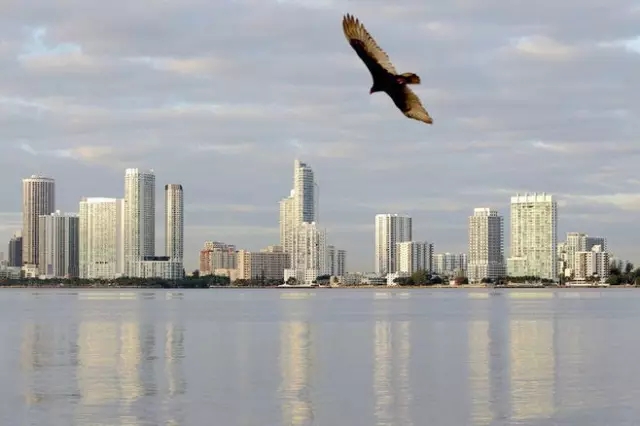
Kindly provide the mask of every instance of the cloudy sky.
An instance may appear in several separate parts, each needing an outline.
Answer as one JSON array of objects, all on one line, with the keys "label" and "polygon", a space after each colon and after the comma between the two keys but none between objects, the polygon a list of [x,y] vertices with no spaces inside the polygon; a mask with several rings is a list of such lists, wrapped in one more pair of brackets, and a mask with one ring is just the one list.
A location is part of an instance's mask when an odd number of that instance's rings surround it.
[{"label": "cloudy sky", "polygon": [[[320,217],[333,244],[349,251],[348,270],[373,270],[373,222],[375,213],[408,213],[414,217],[414,238],[434,241],[437,252],[466,250],[466,220],[474,207],[495,207],[508,217],[509,197],[517,192],[547,192],[558,196],[560,232],[580,231],[608,237],[611,251],[621,257],[640,261],[637,218],[640,207],[639,142],[640,128],[640,5],[629,0],[603,0],[515,2],[506,0],[401,0],[168,0],[164,1],[0,0],[0,178],[4,186],[0,200],[0,241],[7,241],[21,223],[21,179],[37,172],[57,179],[57,209],[76,212],[80,196],[122,196],[125,167],[154,168],[158,178],[158,247],[162,247],[162,189],[165,183],[182,183],[185,189],[187,268],[196,268],[197,251],[205,240],[219,240],[253,250],[278,242],[278,201],[291,191],[294,158],[308,162],[315,170],[321,193]],[[424,83],[414,88],[435,120],[432,126],[404,118],[385,94],[368,95],[372,77],[344,39],[340,21],[344,12],[358,15],[401,72],[417,72]]]}]

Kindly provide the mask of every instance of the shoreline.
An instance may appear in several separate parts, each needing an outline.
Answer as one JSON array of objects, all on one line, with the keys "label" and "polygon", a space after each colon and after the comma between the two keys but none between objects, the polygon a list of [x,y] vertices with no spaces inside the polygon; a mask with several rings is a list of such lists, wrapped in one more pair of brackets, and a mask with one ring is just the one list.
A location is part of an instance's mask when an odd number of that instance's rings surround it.
[{"label": "shoreline", "polygon": [[508,285],[496,287],[489,287],[485,285],[466,285],[452,286],[448,285],[398,286],[376,285],[338,286],[314,287],[292,287],[292,288],[273,286],[215,286],[202,288],[186,287],[156,287],[134,286],[81,286],[37,285],[33,286],[23,285],[16,285],[0,286],[0,289],[49,289],[64,290],[68,289],[77,290],[96,290],[100,291],[109,290],[131,290],[135,289],[146,290],[189,290],[236,289],[290,290],[338,290],[345,289],[358,290],[356,289],[368,290],[372,289],[381,290],[401,290],[418,289],[459,290],[482,289],[490,290],[513,289],[531,289],[544,290],[567,289],[607,289],[630,288],[637,288],[638,286],[630,284],[618,285],[601,286],[595,285],[589,286],[585,285],[577,286],[546,286],[524,285]]}]

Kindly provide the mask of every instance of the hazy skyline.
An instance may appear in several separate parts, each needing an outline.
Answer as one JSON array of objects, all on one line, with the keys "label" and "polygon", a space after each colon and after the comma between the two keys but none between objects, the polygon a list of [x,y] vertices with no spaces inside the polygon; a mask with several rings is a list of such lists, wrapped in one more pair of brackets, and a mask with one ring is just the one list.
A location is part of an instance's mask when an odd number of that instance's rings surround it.
[{"label": "hazy skyline", "polygon": [[[466,252],[468,218],[476,207],[492,207],[505,217],[505,231],[509,229],[509,198],[518,192],[548,192],[558,200],[559,241],[568,230],[606,237],[613,255],[640,261],[635,223],[640,205],[640,182],[637,172],[640,99],[634,93],[640,82],[640,8],[631,1],[514,3],[503,0],[459,2],[405,1],[400,5],[378,0],[218,1],[185,0],[89,3],[78,0],[19,2],[0,0],[0,139],[3,145],[0,167],[3,195],[0,201],[0,249],[6,256],[8,239],[21,227],[21,179],[39,173],[56,179],[56,209],[77,213],[80,197],[123,197],[125,168],[155,169],[159,191],[167,183],[182,183],[185,193],[185,266],[189,271],[197,267],[197,253],[205,240],[217,240],[253,251],[279,242],[278,203],[291,189],[291,165],[296,157],[312,167],[321,192],[320,216],[329,244],[348,250],[348,270],[373,270],[374,216],[380,213],[409,214],[413,219],[413,239],[433,241],[435,252]],[[433,127],[403,117],[385,94],[369,95],[370,73],[345,40],[340,22],[346,12],[360,18],[400,72],[416,72],[424,83],[413,87],[434,119]],[[156,248],[163,248],[163,217],[156,217]],[[163,212],[163,192],[157,192],[157,212]]]}]

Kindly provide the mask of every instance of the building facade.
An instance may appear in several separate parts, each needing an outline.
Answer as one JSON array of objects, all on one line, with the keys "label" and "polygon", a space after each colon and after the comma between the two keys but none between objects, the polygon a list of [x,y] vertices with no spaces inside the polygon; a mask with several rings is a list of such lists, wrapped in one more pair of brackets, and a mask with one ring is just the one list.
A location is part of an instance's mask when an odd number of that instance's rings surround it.
[{"label": "building facade", "polygon": [[587,251],[579,251],[575,253],[574,268],[574,280],[585,280],[604,281],[610,276],[610,258],[609,253],[604,250],[603,246],[599,245],[594,245]]},{"label": "building facade", "polygon": [[510,256],[507,261],[508,276],[534,276],[544,279],[556,280],[558,276],[557,271],[557,203],[552,195],[544,193],[532,193],[511,197]]},{"label": "building facade", "polygon": [[50,178],[36,175],[30,177],[22,180],[23,194],[23,203],[22,214],[23,218],[22,239],[22,256],[23,264],[37,268],[39,252],[39,217],[42,215],[49,215],[55,211],[55,180]]},{"label": "building facade", "polygon": [[397,244],[401,242],[412,241],[412,218],[407,215],[393,214],[379,214],[375,216],[375,273],[379,276],[385,276],[389,273],[393,273],[397,271]]},{"label": "building facade", "polygon": [[81,278],[90,279],[113,279],[124,275],[125,267],[124,236],[125,211],[124,206],[124,199],[92,197],[85,197],[80,201],[79,210],[79,272]]},{"label": "building facade", "polygon": [[182,262],[175,261],[167,256],[147,256],[142,258],[140,261],[132,262],[132,276],[142,278],[156,278],[164,280],[181,280],[184,276],[184,272]]},{"label": "building facade", "polygon": [[13,267],[21,267],[23,264],[23,255],[22,257],[23,241],[22,236],[18,234],[14,234],[12,238],[10,239],[8,247],[8,266]]},{"label": "building facade", "polygon": [[293,266],[285,271],[285,279],[292,277],[299,282],[311,283],[319,276],[329,274],[330,270],[327,260],[326,230],[319,228],[315,222],[309,223],[304,222],[300,224],[295,230],[295,234],[293,252],[291,264]]},{"label": "building facade", "polygon": [[467,271],[467,253],[446,253],[439,253],[434,255],[432,265],[433,273],[446,276],[457,276],[461,275],[465,276]]},{"label": "building facade", "polygon": [[39,252],[38,257],[39,261],[38,266],[39,275],[49,278],[70,278],[79,276],[79,219],[77,214],[63,214],[59,211],[56,212],[49,215],[43,215],[39,217],[39,235],[38,244]]},{"label": "building facade", "polygon": [[252,280],[258,280],[262,279],[269,280],[284,280],[284,271],[289,268],[291,263],[290,254],[285,252],[281,246],[270,246],[258,252],[252,252],[244,250],[237,251],[237,275],[238,279]]},{"label": "building facade", "polygon": [[145,171],[135,168],[130,168],[125,170],[125,195],[124,199],[125,217],[125,236],[124,240],[125,254],[125,276],[133,276],[134,271],[140,269],[131,267],[134,263],[142,261],[143,258],[155,256],[155,202],[156,180],[153,170]]},{"label": "building facade", "polygon": [[172,260],[178,262],[183,262],[184,254],[184,204],[183,187],[179,184],[167,184],[165,187],[165,256],[167,256]]},{"label": "building facade", "polygon": [[432,269],[433,245],[427,242],[411,241],[397,243],[397,272],[401,273],[412,274],[418,271],[424,271],[431,273]]},{"label": "building facade", "polygon": [[504,226],[503,217],[499,215],[497,211],[489,208],[475,208],[473,216],[470,216],[468,222],[468,236],[469,246],[468,251],[467,274],[470,282],[479,282],[485,278],[494,279],[506,276],[506,265],[504,255]]}]

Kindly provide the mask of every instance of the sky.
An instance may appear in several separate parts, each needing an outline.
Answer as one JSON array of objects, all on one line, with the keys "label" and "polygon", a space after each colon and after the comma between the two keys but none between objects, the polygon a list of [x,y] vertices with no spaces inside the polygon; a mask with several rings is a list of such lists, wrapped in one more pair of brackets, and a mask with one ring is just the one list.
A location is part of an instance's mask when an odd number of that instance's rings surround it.
[{"label": "sky", "polygon": [[[467,244],[467,219],[475,207],[493,207],[505,216],[506,244],[508,248],[509,202],[512,194],[538,191],[556,195],[559,206],[559,235],[572,231],[607,237],[611,253],[621,258],[640,261],[637,218],[640,207],[640,139],[640,3],[623,0],[582,0],[519,2],[504,0],[401,0],[189,0],[88,2],[84,0],[0,0],[0,183],[0,241],[7,241],[21,225],[21,179],[37,173],[56,179],[56,208],[75,213],[82,196],[123,197],[125,167],[154,168],[157,178],[157,248],[163,254],[163,188],[166,183],[182,183],[185,193],[185,260],[187,269],[196,269],[198,252],[205,240],[223,241],[252,251],[278,242],[278,203],[291,190],[295,157],[313,167],[320,190],[320,223],[326,228],[330,244],[348,251],[347,270],[373,271],[374,217],[377,213],[406,213],[414,218],[414,239],[434,242],[436,252],[465,252]],[[433,126],[405,118],[384,93],[369,94],[371,75],[344,38],[341,22],[344,13],[357,15],[400,72],[416,72],[423,82],[414,89],[433,118]]]}]

